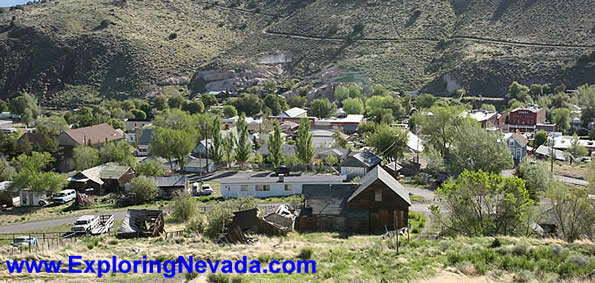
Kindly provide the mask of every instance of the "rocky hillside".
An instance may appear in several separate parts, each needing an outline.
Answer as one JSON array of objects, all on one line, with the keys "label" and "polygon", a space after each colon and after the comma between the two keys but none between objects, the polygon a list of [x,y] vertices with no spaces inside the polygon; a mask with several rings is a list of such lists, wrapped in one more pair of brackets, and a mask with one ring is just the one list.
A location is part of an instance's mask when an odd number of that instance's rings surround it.
[{"label": "rocky hillside", "polygon": [[224,0],[215,1],[183,0],[46,0],[16,8],[0,10],[0,97],[12,97],[21,89],[36,92],[45,103],[92,102],[101,97],[145,96],[159,93],[167,85],[178,85],[196,92],[215,89],[244,87],[270,79],[280,80],[293,77],[316,81],[315,88],[339,81],[360,81],[383,84],[403,91],[422,90],[444,95],[464,86],[472,95],[503,96],[507,85],[514,79],[525,83],[563,82],[572,87],[585,82],[595,83],[595,20],[591,14],[592,0],[555,1],[513,0],[366,0]]}]

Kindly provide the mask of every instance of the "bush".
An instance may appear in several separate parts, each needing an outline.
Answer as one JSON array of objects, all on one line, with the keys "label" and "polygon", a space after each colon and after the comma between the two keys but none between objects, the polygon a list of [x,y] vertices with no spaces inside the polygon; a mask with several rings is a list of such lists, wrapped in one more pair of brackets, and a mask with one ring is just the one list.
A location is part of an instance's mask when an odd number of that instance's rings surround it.
[{"label": "bush", "polygon": [[153,200],[158,196],[158,188],[153,179],[144,176],[140,176],[132,179],[130,191],[135,194],[137,203],[143,203],[148,201]]},{"label": "bush", "polygon": [[204,216],[200,215],[198,215],[191,219],[191,221],[186,225],[186,229],[193,232],[203,233],[204,232],[206,228],[207,222]]},{"label": "bush", "polygon": [[178,194],[175,199],[172,203],[171,208],[172,213],[175,220],[181,222],[185,222],[192,218],[196,214],[197,210],[196,204],[193,198],[187,193]]},{"label": "bush", "polygon": [[524,255],[528,252],[529,248],[529,246],[528,244],[524,242],[519,242],[521,243],[516,244],[513,249],[513,253],[518,256]]},{"label": "bush", "polygon": [[230,281],[230,277],[228,276],[229,275],[212,273],[208,275],[207,280],[208,282],[213,283],[229,283]]},{"label": "bush", "polygon": [[302,248],[297,256],[297,258],[304,260],[306,260],[311,259],[311,258],[313,251],[311,248]]},{"label": "bush", "polygon": [[233,212],[251,209],[256,207],[256,204],[254,198],[249,197],[245,197],[227,201],[219,204],[212,209],[207,216],[207,224],[204,233],[211,238],[217,236],[217,234],[225,232],[228,224],[231,223],[233,216]]},{"label": "bush", "polygon": [[496,248],[501,247],[502,244],[501,243],[499,239],[497,238],[496,237],[490,246],[492,248]]}]

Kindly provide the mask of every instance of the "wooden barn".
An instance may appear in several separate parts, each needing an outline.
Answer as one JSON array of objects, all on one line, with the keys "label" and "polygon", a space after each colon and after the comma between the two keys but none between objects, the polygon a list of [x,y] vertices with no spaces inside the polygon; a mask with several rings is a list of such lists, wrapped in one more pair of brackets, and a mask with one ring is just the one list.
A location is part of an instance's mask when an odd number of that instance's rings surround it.
[{"label": "wooden barn", "polygon": [[304,206],[297,220],[296,227],[297,231],[330,231],[364,233],[375,233],[398,229],[408,225],[408,211],[411,204],[408,193],[401,184],[380,166],[376,166],[363,177],[359,184],[340,184],[304,185],[303,189],[304,201]]}]

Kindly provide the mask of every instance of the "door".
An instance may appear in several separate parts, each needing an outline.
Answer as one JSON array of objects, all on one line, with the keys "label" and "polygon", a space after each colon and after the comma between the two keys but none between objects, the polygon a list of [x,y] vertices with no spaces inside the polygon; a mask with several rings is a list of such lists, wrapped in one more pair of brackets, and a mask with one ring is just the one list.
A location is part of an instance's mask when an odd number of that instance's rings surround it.
[{"label": "door", "polygon": [[386,231],[386,229],[392,230],[393,226],[390,222],[388,210],[385,208],[381,208],[379,209],[375,209],[370,211],[370,232],[381,232]]}]

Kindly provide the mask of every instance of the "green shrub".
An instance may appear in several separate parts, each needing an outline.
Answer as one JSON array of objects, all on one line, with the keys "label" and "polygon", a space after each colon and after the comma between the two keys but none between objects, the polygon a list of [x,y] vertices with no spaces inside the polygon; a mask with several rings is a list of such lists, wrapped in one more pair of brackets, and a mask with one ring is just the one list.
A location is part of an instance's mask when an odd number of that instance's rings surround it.
[{"label": "green shrub", "polygon": [[495,238],[492,242],[490,246],[492,248],[496,248],[501,247],[502,244],[501,243],[499,239],[497,238]]},{"label": "green shrub", "polygon": [[302,248],[300,252],[297,256],[299,258],[303,260],[307,260],[312,258],[311,257],[313,252],[311,248]]},{"label": "green shrub", "polygon": [[171,208],[172,214],[174,219],[180,222],[185,222],[189,220],[196,214],[197,210],[197,206],[195,200],[187,192],[182,194],[178,194],[173,202],[172,201]]},{"label": "green shrub", "polygon": [[193,217],[190,222],[186,225],[186,229],[193,232],[203,233],[205,230],[207,225],[207,221],[203,215],[198,215],[194,217]]},{"label": "green shrub", "polygon": [[529,246],[527,243],[523,242],[520,242],[516,244],[513,249],[513,253],[518,256],[524,255],[528,252],[529,248]]},{"label": "green shrub", "polygon": [[228,283],[230,282],[230,278],[228,275],[222,274],[216,274],[212,273],[208,275],[207,280],[208,282],[213,283]]},{"label": "green shrub", "polygon": [[114,239],[115,240],[111,240],[107,243],[111,245],[116,245],[120,242],[118,240]]}]

